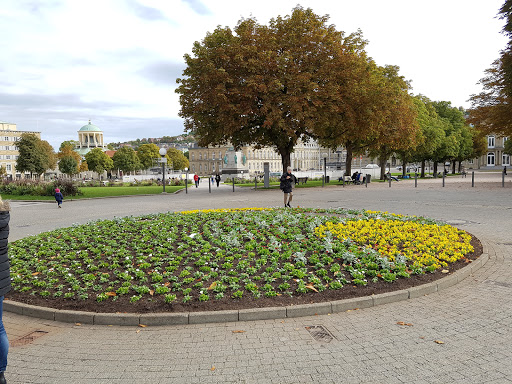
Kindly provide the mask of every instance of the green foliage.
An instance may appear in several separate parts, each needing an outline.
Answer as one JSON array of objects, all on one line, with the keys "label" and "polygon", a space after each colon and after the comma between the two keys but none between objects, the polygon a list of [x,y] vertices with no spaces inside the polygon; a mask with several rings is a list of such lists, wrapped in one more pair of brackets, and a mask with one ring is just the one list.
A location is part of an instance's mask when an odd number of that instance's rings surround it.
[{"label": "green foliage", "polygon": [[152,144],[141,144],[137,152],[137,155],[141,164],[141,169],[147,169],[155,165],[157,160],[161,157],[159,153],[159,148],[156,144],[150,143]]},{"label": "green foliage", "polygon": [[185,156],[182,151],[179,150],[174,148],[171,148],[167,149],[167,156],[169,160],[168,166],[171,167],[176,170],[182,170],[189,167],[189,161]]},{"label": "green foliage", "polygon": [[103,173],[106,170],[111,170],[113,167],[113,162],[111,158],[103,152],[102,148],[94,148],[85,155],[85,159],[87,163],[89,170],[96,172],[99,174]]},{"label": "green foliage", "polygon": [[18,158],[16,162],[16,170],[21,173],[30,172],[28,173],[40,175],[43,174],[46,170],[55,168],[56,160],[52,147],[47,142],[40,139],[34,134],[27,133],[23,133],[20,140],[17,144],[19,152]]},{"label": "green foliage", "polygon": [[61,157],[58,163],[59,170],[63,173],[68,175],[70,176],[74,174],[78,173],[78,163],[76,159],[71,156]]},{"label": "green foliage", "polygon": [[116,151],[112,158],[113,162],[113,167],[127,173],[137,170],[141,168],[141,164],[138,157],[136,152],[132,148],[128,147],[122,147]]}]

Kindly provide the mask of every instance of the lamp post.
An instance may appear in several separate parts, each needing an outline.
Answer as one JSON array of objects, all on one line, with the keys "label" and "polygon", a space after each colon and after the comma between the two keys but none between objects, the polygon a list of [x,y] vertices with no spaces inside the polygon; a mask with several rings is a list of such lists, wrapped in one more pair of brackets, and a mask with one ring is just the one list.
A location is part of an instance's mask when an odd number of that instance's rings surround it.
[{"label": "lamp post", "polygon": [[162,179],[163,185],[163,193],[165,193],[165,167],[167,162],[167,158],[165,157],[167,153],[167,150],[164,148],[160,148],[159,153],[161,155],[162,169],[163,175]]}]

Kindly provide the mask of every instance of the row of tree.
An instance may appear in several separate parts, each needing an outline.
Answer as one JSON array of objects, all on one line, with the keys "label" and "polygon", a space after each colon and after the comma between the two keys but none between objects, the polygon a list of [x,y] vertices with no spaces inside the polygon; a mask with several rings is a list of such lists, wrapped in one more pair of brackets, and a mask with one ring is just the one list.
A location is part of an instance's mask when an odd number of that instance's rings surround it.
[{"label": "row of tree", "polygon": [[176,91],[180,96],[180,116],[185,119],[185,129],[195,135],[200,145],[224,145],[229,142],[236,147],[252,144],[257,147],[272,146],[281,154],[283,170],[290,165],[290,156],[298,141],[318,140],[320,144],[334,149],[342,145],[347,151],[347,172],[351,174],[351,160],[354,155],[365,154],[378,158],[382,166],[392,154],[397,154],[405,161],[453,161],[474,158],[482,140],[465,122],[463,111],[453,107],[447,102],[432,102],[424,97],[410,95],[410,83],[401,77],[397,66],[379,66],[365,52],[366,43],[360,31],[347,36],[328,23],[328,16],[318,16],[311,10],[297,6],[290,16],[273,18],[268,25],[260,25],[255,18],[242,19],[234,29],[218,27],[200,42],[195,42],[191,54],[184,55],[186,66]]},{"label": "row of tree", "polygon": [[[58,167],[61,172],[70,176],[85,171],[90,170],[100,174],[106,171],[119,170],[125,173],[148,169],[156,165],[156,160],[162,157],[159,153],[160,148],[155,144],[142,144],[137,151],[129,147],[122,147],[117,150],[111,159],[101,148],[94,148],[85,155],[83,159],[74,149],[76,144],[72,141],[66,141],[61,144],[59,152],[55,154],[52,145],[32,134],[22,134],[20,140],[17,144],[19,151],[16,167],[17,172],[40,175],[47,171]],[[181,151],[173,148],[168,148],[166,156],[168,167],[179,170],[189,167],[188,160]]]}]

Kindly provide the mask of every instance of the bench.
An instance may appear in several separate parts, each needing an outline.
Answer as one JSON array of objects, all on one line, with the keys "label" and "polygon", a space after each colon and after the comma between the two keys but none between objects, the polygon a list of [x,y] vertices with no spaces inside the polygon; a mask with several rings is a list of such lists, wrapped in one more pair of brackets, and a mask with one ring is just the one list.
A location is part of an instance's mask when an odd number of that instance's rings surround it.
[{"label": "bench", "polygon": [[297,178],[298,185],[299,184],[306,184],[308,179],[308,177],[301,177]]}]

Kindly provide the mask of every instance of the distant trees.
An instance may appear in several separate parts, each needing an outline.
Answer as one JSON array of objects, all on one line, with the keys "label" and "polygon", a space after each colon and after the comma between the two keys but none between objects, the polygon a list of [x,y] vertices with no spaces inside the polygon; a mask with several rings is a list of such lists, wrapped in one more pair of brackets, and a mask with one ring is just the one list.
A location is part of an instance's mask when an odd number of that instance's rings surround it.
[{"label": "distant trees", "polygon": [[174,169],[175,170],[182,170],[189,167],[189,161],[185,156],[182,151],[179,150],[174,148],[168,148],[167,151],[168,165]]},{"label": "distant trees", "polygon": [[72,140],[70,141],[64,141],[60,146],[59,154],[58,152],[57,154],[59,171],[70,176],[79,172],[83,170],[82,159],[80,155],[73,150],[76,146],[77,142]]},{"label": "distant trees", "polygon": [[46,141],[42,140],[33,134],[23,133],[17,144],[19,153],[16,163],[16,170],[21,173],[28,172],[32,175],[35,174],[39,176],[49,169],[54,169],[56,166],[56,158],[52,146]]},{"label": "distant trees", "polygon": [[112,158],[113,164],[113,169],[118,169],[126,173],[132,172],[141,169],[141,164],[136,152],[132,148],[128,147],[122,147],[117,150],[114,154]]},{"label": "distant trees", "polygon": [[85,155],[85,159],[87,163],[88,169],[97,173],[100,174],[107,170],[111,170],[114,166],[112,159],[107,155],[103,151],[101,148],[94,148]]},{"label": "distant trees", "polygon": [[142,144],[137,151],[137,155],[143,169],[147,169],[155,165],[155,160],[161,157],[159,153],[159,147],[155,144]]}]

